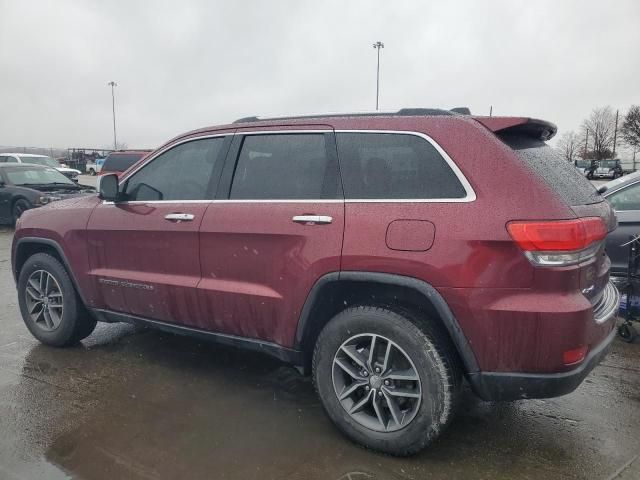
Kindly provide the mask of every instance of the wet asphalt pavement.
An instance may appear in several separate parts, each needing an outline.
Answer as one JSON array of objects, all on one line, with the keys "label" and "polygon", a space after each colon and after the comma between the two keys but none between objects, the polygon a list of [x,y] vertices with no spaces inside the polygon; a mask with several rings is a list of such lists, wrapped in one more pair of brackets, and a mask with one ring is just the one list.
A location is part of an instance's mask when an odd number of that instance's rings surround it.
[{"label": "wet asphalt pavement", "polygon": [[324,414],[310,382],[292,368],[266,357],[128,325],[102,325],[79,346],[64,350],[45,347],[32,338],[22,323],[10,270],[10,244],[13,231],[0,227],[0,350],[0,479],[80,478],[93,479],[354,479],[556,479],[640,479],[640,344],[628,345],[617,340],[613,351],[576,392],[561,398],[498,404],[483,402],[466,391],[459,414],[449,429],[431,448],[412,458],[400,459],[369,452],[344,439]]}]

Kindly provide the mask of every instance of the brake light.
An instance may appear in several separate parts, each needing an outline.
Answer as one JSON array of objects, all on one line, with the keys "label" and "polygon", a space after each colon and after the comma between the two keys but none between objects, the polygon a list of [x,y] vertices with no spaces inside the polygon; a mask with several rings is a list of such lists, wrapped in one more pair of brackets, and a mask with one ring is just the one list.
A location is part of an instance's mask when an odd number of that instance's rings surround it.
[{"label": "brake light", "polygon": [[569,265],[581,262],[595,256],[602,240],[607,236],[607,230],[604,221],[598,217],[588,217],[572,220],[522,222],[518,221],[507,224],[507,230],[513,239],[525,253],[532,263],[539,265],[555,266]]}]

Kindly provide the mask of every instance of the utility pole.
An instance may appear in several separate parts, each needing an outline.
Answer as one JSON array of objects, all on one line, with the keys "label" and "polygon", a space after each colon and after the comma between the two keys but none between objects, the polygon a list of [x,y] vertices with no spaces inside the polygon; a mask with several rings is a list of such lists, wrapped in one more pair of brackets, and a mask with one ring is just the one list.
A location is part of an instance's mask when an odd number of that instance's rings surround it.
[{"label": "utility pole", "polygon": [[585,128],[585,146],[584,150],[583,159],[586,159],[588,151],[588,135],[589,131],[588,128]]},{"label": "utility pole", "polygon": [[491,104],[490,109],[489,116],[492,117],[492,106]]},{"label": "utility pole", "polygon": [[114,145],[114,150],[117,150],[116,123],[115,112],[115,102],[114,89],[117,85],[116,81],[111,81],[106,85],[111,86],[112,100],[113,125]]},{"label": "utility pole", "polygon": [[381,41],[377,41],[377,42],[373,44],[373,48],[377,50],[377,64],[376,87],[376,112],[379,108],[379,88],[380,66],[380,51],[383,47],[384,49],[384,45]]},{"label": "utility pole", "polygon": [[619,110],[616,110],[616,114],[615,125],[614,134],[613,147],[612,158],[615,159],[616,146],[617,138],[618,120],[619,114]]}]

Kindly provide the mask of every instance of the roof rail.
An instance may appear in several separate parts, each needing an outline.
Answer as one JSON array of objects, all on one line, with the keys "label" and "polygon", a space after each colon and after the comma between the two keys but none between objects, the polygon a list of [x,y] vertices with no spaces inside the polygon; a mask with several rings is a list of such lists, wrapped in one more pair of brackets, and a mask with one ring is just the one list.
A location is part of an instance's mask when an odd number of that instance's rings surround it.
[{"label": "roof rail", "polygon": [[379,116],[383,115],[400,116],[448,116],[457,114],[470,115],[470,110],[466,107],[460,107],[448,110],[433,108],[403,108],[394,112],[388,111],[366,112],[327,113],[310,114],[286,116],[268,117],[249,116],[238,119],[233,122],[234,124],[241,123],[245,123],[270,120],[287,120],[309,118],[349,117],[360,116]]}]

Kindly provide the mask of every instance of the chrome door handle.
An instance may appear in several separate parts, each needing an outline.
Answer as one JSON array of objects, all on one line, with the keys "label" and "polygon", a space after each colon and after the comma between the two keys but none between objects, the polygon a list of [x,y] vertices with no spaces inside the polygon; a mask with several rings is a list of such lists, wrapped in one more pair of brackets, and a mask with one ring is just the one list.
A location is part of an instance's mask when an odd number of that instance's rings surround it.
[{"label": "chrome door handle", "polygon": [[193,214],[181,213],[171,213],[173,214],[168,214],[163,217],[167,220],[177,222],[186,221],[190,221],[194,220],[195,216]]},{"label": "chrome door handle", "polygon": [[331,216],[317,215],[299,215],[292,218],[293,222],[297,223],[306,224],[330,224],[333,220]]}]

